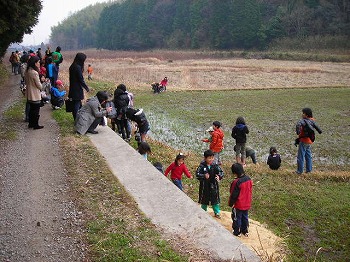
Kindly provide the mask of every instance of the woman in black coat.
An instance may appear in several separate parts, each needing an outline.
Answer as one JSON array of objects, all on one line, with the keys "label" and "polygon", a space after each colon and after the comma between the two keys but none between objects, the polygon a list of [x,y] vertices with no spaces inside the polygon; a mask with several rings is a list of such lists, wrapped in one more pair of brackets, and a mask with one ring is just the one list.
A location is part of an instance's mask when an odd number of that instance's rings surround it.
[{"label": "woman in black coat", "polygon": [[86,55],[83,53],[77,53],[73,62],[69,68],[69,92],[68,97],[72,100],[73,100],[74,105],[72,113],[74,120],[76,119],[76,115],[79,109],[81,108],[82,104],[81,100],[85,99],[84,98],[84,96],[83,87],[88,93],[89,89],[84,80],[83,74],[84,68],[84,63],[86,59]]}]

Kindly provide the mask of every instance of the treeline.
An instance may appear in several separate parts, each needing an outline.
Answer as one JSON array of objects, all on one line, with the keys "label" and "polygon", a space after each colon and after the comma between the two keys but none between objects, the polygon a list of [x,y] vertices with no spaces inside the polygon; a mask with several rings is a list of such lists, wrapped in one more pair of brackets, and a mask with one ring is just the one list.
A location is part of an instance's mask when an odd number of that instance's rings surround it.
[{"label": "treeline", "polygon": [[18,0],[16,1],[1,1],[1,7],[0,28],[0,57],[3,57],[8,47],[11,43],[18,42],[22,42],[24,34],[28,34],[32,32],[32,29],[38,21],[38,17],[42,8],[42,4],[40,0]]},{"label": "treeline", "polygon": [[198,49],[202,48],[226,50],[235,48],[244,49],[266,49],[274,40],[283,38],[304,39],[308,37],[337,36],[345,42],[350,38],[350,1],[346,0],[126,0],[126,1],[95,5],[81,11],[70,17],[56,27],[52,28],[51,40],[67,49],[94,47],[115,50],[141,50],[157,48],[180,49]]}]

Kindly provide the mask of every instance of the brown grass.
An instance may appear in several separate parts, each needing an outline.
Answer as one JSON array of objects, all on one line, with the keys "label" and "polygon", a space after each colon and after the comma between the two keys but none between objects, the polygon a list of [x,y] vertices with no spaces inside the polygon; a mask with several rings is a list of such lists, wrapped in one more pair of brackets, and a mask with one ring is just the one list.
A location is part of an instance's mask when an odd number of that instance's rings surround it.
[{"label": "brown grass", "polygon": [[[86,64],[92,64],[94,71],[94,79],[106,81],[116,84],[123,83],[133,89],[149,89],[152,82],[160,81],[165,76],[169,77],[169,89],[184,90],[192,89],[197,90],[257,89],[274,88],[326,87],[350,86],[350,63],[313,62],[309,61],[287,61],[263,59],[212,58],[204,53],[192,52],[153,51],[145,52],[121,52],[86,50],[87,58]],[[76,52],[63,52],[64,61],[60,69],[62,79],[67,82],[67,71]]]}]

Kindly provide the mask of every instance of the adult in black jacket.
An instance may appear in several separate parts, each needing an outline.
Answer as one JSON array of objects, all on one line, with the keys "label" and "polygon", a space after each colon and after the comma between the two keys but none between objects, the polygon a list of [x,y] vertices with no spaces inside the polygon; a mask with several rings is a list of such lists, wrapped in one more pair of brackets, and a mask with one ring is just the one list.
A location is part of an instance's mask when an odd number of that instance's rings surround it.
[{"label": "adult in black jacket", "polygon": [[126,88],[124,84],[120,84],[114,92],[114,103],[117,113],[117,117],[115,121],[117,125],[118,132],[122,137],[125,141],[130,141],[130,130],[128,127],[129,124],[126,116],[126,112],[129,104],[129,97],[126,91],[123,91],[127,89]]},{"label": "adult in black jacket", "polygon": [[81,108],[82,104],[81,100],[85,99],[84,98],[84,94],[83,87],[89,93],[89,89],[84,80],[83,74],[84,68],[84,63],[86,59],[86,55],[83,53],[77,53],[73,62],[69,68],[69,85],[70,83],[68,96],[74,103],[74,107],[72,113],[74,120],[76,119],[76,115],[79,109]]}]

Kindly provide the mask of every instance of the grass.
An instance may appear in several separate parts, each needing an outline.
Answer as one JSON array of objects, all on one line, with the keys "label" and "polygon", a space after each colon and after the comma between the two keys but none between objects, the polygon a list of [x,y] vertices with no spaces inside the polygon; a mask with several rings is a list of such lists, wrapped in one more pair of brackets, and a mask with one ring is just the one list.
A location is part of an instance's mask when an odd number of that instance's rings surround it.
[{"label": "grass", "polygon": [[[317,261],[344,261],[350,256],[350,252],[347,248],[350,244],[350,239],[347,234],[350,223],[350,207],[347,200],[350,196],[350,175],[349,170],[350,156],[347,148],[350,148],[349,115],[350,89],[346,88],[329,89],[324,87],[314,89],[229,91],[203,92],[169,92],[158,95],[135,90],[137,106],[146,109],[146,116],[151,116],[152,138],[168,144],[152,143],[153,153],[149,160],[162,162],[166,166],[171,163],[177,151],[184,151],[190,155],[185,161],[193,173],[200,161],[202,150],[199,139],[205,135],[204,130],[209,127],[214,119],[223,122],[226,137],[223,167],[227,176],[221,185],[222,208],[228,210],[225,204],[228,197],[228,187],[233,178],[229,170],[233,157],[233,149],[234,142],[230,136],[230,130],[238,116],[244,115],[251,132],[248,137],[249,144],[256,149],[260,164],[258,167],[250,165],[246,170],[254,182],[254,190],[253,207],[250,213],[252,218],[266,224],[277,234],[285,239],[290,252],[287,261],[314,261],[318,248],[323,247],[317,254]],[[295,123],[301,115],[301,109],[306,106],[312,108],[318,123],[324,131],[322,135],[318,135],[313,146],[314,164],[314,171],[312,175],[297,177],[293,172],[295,168],[296,149],[293,144]],[[272,172],[265,165],[268,149],[272,144],[278,148],[283,161],[281,170]],[[184,179],[186,192],[195,202],[197,199],[198,182],[194,180]],[[169,131],[174,139],[169,139]]]},{"label": "grass", "polygon": [[180,252],[174,248],[172,243],[163,239],[161,234],[149,220],[139,211],[135,202],[111,173],[103,159],[92,145],[87,137],[75,135],[72,128],[73,124],[72,116],[62,110],[53,111],[54,118],[60,125],[62,134],[61,143],[64,161],[69,174],[70,183],[72,188],[73,199],[76,199],[80,210],[82,210],[86,217],[87,239],[90,249],[90,257],[92,261],[188,261],[188,255],[184,252]]},{"label": "grass", "polygon": [[[229,170],[232,162],[234,141],[230,137],[230,131],[237,117],[243,114],[250,129],[249,144],[256,149],[260,164],[259,166],[249,165],[246,171],[254,180],[254,193],[253,206],[250,213],[252,218],[264,223],[277,234],[285,239],[289,252],[286,261],[344,261],[350,256],[350,252],[347,248],[350,244],[350,239],[347,234],[350,223],[350,207],[347,200],[350,196],[350,154],[346,148],[350,148],[349,116],[350,88],[339,88],[287,89],[271,90],[207,91],[169,92],[154,96],[150,91],[131,90],[135,93],[137,107],[144,108],[151,123],[151,139],[152,155],[148,158],[152,162],[160,161],[165,167],[172,162],[177,152],[184,152],[188,155],[186,163],[193,175],[206,145],[201,144],[199,139],[205,136],[204,130],[209,127],[214,119],[223,122],[226,137],[223,168],[226,176],[221,185],[221,199],[224,204],[228,198],[228,188],[233,178]],[[295,167],[296,149],[293,144],[295,136],[294,131],[296,122],[300,117],[302,107],[311,107],[318,122],[324,132],[317,136],[313,149],[314,162],[314,171],[311,175],[299,177],[294,174]],[[268,148],[273,145],[277,147],[282,156],[282,168],[277,171],[270,171],[265,164]],[[198,181],[184,179],[185,191],[193,200],[197,201]],[[223,204],[222,209],[229,211],[227,207]]]},{"label": "grass", "polygon": [[17,136],[16,123],[23,121],[23,110],[25,106],[25,102],[26,101],[22,100],[18,102],[17,102],[12,105],[4,112],[2,121],[0,121],[0,140],[9,140],[9,141],[17,139]]}]

